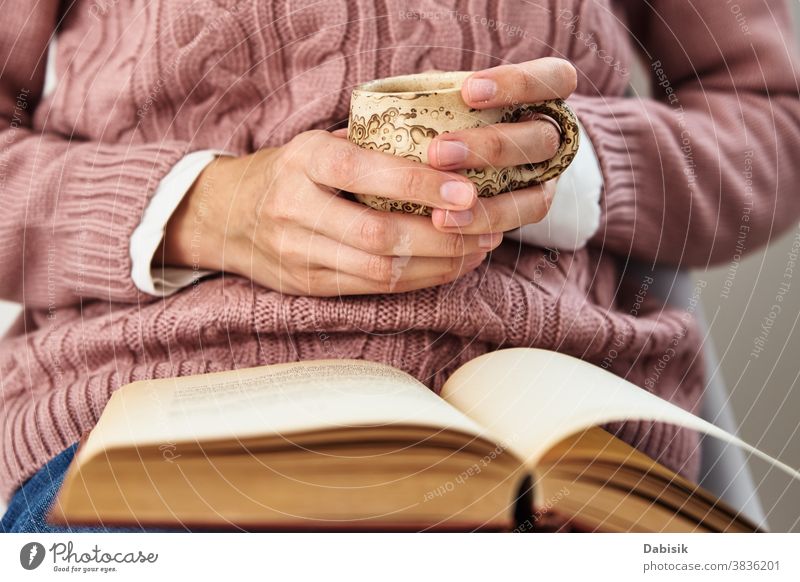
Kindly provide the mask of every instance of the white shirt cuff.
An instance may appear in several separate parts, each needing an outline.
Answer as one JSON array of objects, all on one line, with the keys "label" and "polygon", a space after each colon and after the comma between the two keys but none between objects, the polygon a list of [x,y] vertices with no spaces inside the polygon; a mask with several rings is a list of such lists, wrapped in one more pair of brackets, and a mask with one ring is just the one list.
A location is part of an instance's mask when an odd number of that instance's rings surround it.
[{"label": "white shirt cuff", "polygon": [[152,260],[163,239],[166,225],[173,213],[205,167],[219,155],[231,155],[226,152],[214,150],[202,150],[188,154],[175,164],[168,174],[160,181],[154,194],[144,211],[141,222],[134,231],[130,240],[130,254],[132,261],[131,275],[134,283],[140,291],[157,296],[168,296],[199,279],[214,272],[187,268],[162,267],[152,268]]},{"label": "white shirt cuff", "polygon": [[600,201],[603,184],[602,172],[593,145],[583,127],[579,122],[580,136],[580,146],[573,162],[559,177],[554,198],[547,216],[540,222],[527,225],[506,234],[511,238],[530,245],[566,251],[582,249],[599,228],[601,215]]}]

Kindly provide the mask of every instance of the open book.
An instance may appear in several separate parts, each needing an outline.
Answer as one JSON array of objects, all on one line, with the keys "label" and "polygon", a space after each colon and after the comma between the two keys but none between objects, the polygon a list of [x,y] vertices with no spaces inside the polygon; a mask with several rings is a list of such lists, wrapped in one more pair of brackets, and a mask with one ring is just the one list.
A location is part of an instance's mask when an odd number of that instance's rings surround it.
[{"label": "open book", "polygon": [[[135,382],[119,389],[111,398],[94,430],[81,442],[49,517],[53,523],[260,529],[413,530],[442,529],[532,529],[543,514],[563,516],[587,529],[609,531],[752,531],[758,529],[735,510],[597,426],[614,420],[649,419],[682,425],[733,442],[770,461],[767,456],[720,429],[602,369],[572,357],[548,351],[521,348],[492,352],[465,364],[444,385],[440,398],[411,376],[389,366],[357,360],[327,360],[275,365],[188,377]],[[773,462],[794,476],[793,468]]]}]

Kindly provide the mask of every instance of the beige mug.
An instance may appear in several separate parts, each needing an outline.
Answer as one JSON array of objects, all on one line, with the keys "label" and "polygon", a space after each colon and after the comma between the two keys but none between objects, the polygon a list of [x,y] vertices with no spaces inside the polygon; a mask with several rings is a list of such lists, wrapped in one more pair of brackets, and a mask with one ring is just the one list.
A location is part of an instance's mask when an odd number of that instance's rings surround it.
[{"label": "beige mug", "polygon": [[[531,113],[543,114],[553,120],[560,128],[560,144],[554,157],[547,161],[501,168],[491,167],[459,171],[476,184],[479,196],[488,197],[550,180],[561,174],[573,160],[579,145],[579,133],[576,115],[562,99],[556,99],[537,103],[478,110],[466,105],[461,96],[461,85],[473,71],[424,73],[380,79],[363,84],[353,90],[351,99],[348,132],[348,139],[358,146],[412,159],[424,163],[428,162],[427,150],[432,140],[438,135],[457,130],[476,128],[492,124],[514,122]],[[431,208],[415,202],[391,199],[383,196],[354,194],[357,200],[376,209],[430,215]]]}]

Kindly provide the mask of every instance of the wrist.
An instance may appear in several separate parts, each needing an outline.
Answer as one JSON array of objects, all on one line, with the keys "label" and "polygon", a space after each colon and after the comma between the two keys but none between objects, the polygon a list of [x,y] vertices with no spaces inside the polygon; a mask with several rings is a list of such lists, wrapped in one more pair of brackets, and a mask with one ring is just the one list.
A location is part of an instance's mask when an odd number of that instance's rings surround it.
[{"label": "wrist", "polygon": [[219,222],[229,208],[230,199],[225,193],[224,182],[220,175],[220,171],[236,158],[220,156],[206,166],[195,181],[171,216],[166,226],[162,243],[153,260],[154,266],[165,266],[223,271],[222,256],[223,233],[219,230]]}]

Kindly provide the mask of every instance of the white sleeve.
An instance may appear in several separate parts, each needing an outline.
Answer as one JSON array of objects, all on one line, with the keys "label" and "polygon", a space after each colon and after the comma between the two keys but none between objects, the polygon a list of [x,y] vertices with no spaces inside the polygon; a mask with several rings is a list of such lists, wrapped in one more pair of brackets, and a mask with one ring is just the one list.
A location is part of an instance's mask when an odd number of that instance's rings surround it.
[{"label": "white sleeve", "polygon": [[579,122],[580,134],[580,146],[573,162],[558,179],[555,196],[547,216],[540,223],[529,224],[510,232],[506,236],[530,245],[567,251],[581,249],[595,233],[599,227],[601,214],[600,201],[603,184],[602,172],[593,146],[587,134]]},{"label": "white sleeve", "polygon": [[134,231],[130,240],[130,254],[132,261],[131,275],[134,283],[140,291],[157,296],[167,296],[190,284],[199,278],[214,273],[210,271],[187,268],[152,267],[153,258],[163,239],[166,225],[173,213],[205,167],[219,155],[232,155],[225,152],[213,150],[202,150],[188,154],[181,159],[159,183],[153,196],[144,211],[141,222]]}]

